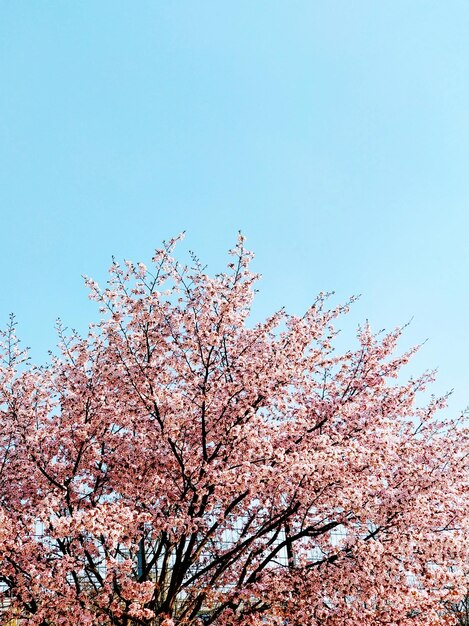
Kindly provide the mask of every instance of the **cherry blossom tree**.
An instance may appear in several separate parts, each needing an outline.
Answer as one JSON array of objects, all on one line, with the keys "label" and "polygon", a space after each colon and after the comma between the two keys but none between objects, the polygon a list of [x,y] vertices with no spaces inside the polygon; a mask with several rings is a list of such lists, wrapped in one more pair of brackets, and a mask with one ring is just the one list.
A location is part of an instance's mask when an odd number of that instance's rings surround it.
[{"label": "cherry blossom tree", "polygon": [[456,603],[452,602],[447,605],[447,609],[456,616],[457,620],[456,622],[458,626],[469,626],[469,592],[467,592],[465,596]]},{"label": "cherry blossom tree", "polygon": [[402,383],[401,369],[415,352],[395,353],[402,329],[375,336],[368,325],[359,330],[356,348],[339,355],[334,349],[334,322],[349,306],[328,308],[326,295],[321,294],[301,318],[279,311],[256,325],[248,319],[257,276],[248,269],[251,258],[240,235],[226,271],[211,278],[195,257],[187,267],[174,259],[175,239],[156,251],[151,269],[139,264],[113,262],[106,289],[87,278],[87,285],[102,314],[84,339],[59,327],[60,351],[46,367],[33,366],[16,338],[14,322],[3,334],[0,376],[0,584],[4,624],[11,618],[32,626],[242,625],[339,626],[349,624],[398,626],[449,624],[453,618],[443,607],[464,595],[468,523],[467,468],[468,432],[463,423],[440,417],[444,399],[433,398],[421,407],[418,396],[434,378],[430,372]]}]

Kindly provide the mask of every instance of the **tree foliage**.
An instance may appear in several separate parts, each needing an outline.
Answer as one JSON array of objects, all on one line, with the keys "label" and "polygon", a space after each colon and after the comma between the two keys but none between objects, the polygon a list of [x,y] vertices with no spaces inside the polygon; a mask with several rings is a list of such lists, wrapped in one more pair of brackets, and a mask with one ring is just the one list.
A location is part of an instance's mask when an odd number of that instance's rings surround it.
[{"label": "tree foliage", "polygon": [[467,559],[467,431],[462,424],[436,416],[445,399],[434,399],[421,408],[415,398],[432,380],[431,372],[404,383],[397,376],[415,350],[397,356],[396,345],[402,330],[374,336],[368,325],[358,331],[358,347],[339,356],[334,349],[334,321],[348,306],[329,309],[322,294],[301,318],[282,311],[255,325],[247,321],[257,276],[249,271],[250,256],[240,235],[226,272],[210,277],[195,257],[188,267],[173,259],[174,239],[155,253],[151,270],[140,264],[112,265],[107,289],[87,279],[92,299],[99,303],[102,317],[85,338],[60,330],[60,354],[46,367],[32,366],[16,340],[14,324],[4,333],[0,382],[0,576],[5,616],[23,618],[30,626],[196,624],[236,625],[285,624],[300,626],[443,624],[453,619],[441,607],[462,597],[465,584],[462,572]]}]

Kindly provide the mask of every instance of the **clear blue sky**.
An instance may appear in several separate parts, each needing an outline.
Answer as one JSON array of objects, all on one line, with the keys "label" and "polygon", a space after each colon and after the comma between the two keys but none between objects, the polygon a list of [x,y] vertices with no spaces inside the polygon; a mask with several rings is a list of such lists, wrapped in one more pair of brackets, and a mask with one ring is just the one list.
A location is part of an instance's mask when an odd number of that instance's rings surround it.
[{"label": "clear blue sky", "polygon": [[319,290],[335,290],[339,301],[359,292],[363,295],[345,326],[344,343],[354,343],[353,326],[368,317],[375,328],[391,328],[414,317],[403,346],[429,339],[411,370],[439,367],[438,393],[456,387],[450,407],[455,413],[469,403],[468,315],[469,163],[469,5],[466,0],[326,1],[104,1],[3,1],[0,6],[0,157],[1,267],[0,318],[4,326],[10,311],[17,313],[21,335],[36,360],[46,360],[47,349],[55,343],[53,324],[59,315],[69,326],[84,330],[95,314],[82,283],[82,273],[102,281],[112,256],[147,261],[160,241],[186,229],[184,248],[194,249],[215,272],[225,264],[225,252],[241,228],[256,253],[255,268],[264,275],[256,310],[258,317],[283,305],[300,314]]}]

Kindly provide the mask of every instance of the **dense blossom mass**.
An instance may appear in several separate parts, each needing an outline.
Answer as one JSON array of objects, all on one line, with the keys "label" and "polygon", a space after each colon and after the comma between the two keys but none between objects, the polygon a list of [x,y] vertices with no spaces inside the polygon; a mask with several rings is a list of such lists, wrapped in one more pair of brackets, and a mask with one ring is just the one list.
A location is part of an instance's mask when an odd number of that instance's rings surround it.
[{"label": "dense blossom mass", "polygon": [[314,626],[426,626],[452,623],[444,604],[458,601],[465,591],[464,569],[468,563],[467,430],[462,423],[438,417],[445,400],[433,399],[422,408],[415,397],[433,380],[430,373],[404,383],[399,373],[414,351],[395,355],[401,329],[375,336],[367,325],[359,330],[357,348],[339,356],[334,349],[334,321],[348,307],[328,308],[322,294],[301,318],[282,311],[255,325],[247,321],[257,276],[249,271],[250,256],[240,235],[226,272],[211,278],[196,258],[186,267],[173,258],[175,239],[156,252],[151,270],[140,264],[113,262],[107,289],[87,279],[92,299],[98,302],[103,316],[84,339],[60,329],[60,354],[45,367],[34,367],[19,346],[13,323],[3,335],[0,376],[0,588],[5,622],[14,617],[31,626],[265,625]]}]

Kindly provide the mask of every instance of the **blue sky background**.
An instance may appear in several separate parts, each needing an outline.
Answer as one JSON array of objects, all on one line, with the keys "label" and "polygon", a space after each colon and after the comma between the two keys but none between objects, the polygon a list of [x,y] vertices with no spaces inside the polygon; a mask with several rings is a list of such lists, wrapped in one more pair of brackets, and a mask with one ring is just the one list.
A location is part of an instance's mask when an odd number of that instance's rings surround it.
[{"label": "blue sky background", "polygon": [[147,261],[160,242],[186,229],[185,249],[194,249],[214,272],[222,268],[239,228],[256,254],[255,268],[264,275],[254,314],[259,317],[283,305],[300,314],[319,290],[335,290],[337,302],[360,292],[362,296],[344,326],[343,346],[354,344],[354,325],[368,317],[375,328],[391,328],[414,317],[402,347],[429,339],[409,372],[439,367],[438,393],[455,387],[449,410],[455,413],[469,404],[468,254],[469,210],[469,4],[464,0],[327,1],[179,1],[4,1],[0,3],[0,155],[1,273],[0,318],[5,326],[9,311],[17,313],[21,336],[36,360],[43,361],[55,340],[53,325],[59,315],[69,326],[84,330],[95,314],[82,283],[82,273],[103,281],[112,256]]}]

